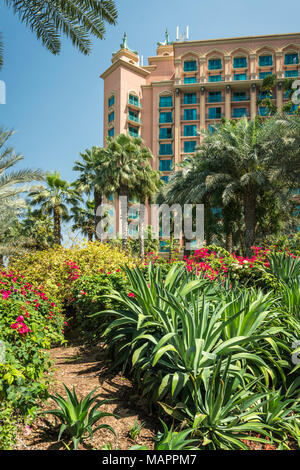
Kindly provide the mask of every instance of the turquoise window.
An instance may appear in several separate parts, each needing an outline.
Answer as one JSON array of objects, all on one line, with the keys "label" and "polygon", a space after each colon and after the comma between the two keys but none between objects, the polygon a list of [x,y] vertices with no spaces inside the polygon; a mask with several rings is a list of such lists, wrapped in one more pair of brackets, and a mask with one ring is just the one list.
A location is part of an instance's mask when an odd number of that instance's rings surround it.
[{"label": "turquoise window", "polygon": [[259,66],[272,66],[272,55],[263,55],[265,56],[260,56],[259,59]]},{"label": "turquoise window", "polygon": [[115,131],[115,130],[116,129],[112,128],[108,130],[108,136],[110,137],[114,137]]},{"label": "turquoise window", "polygon": [[167,246],[167,242],[165,241],[160,241],[159,246],[159,251],[162,252],[167,252],[169,251],[169,247]]},{"label": "turquoise window", "polygon": [[162,123],[167,123],[172,122],[172,112],[161,112],[160,114],[160,118],[159,122]]},{"label": "turquoise window", "polygon": [[196,71],[197,69],[197,62],[195,61],[185,61],[184,64],[184,71],[188,72],[192,71]]},{"label": "turquoise window", "polygon": [[159,155],[172,155],[172,144],[168,144],[170,143],[166,144],[160,144],[159,151]]},{"label": "turquoise window", "polygon": [[234,58],[233,67],[236,68],[242,68],[247,67],[247,58],[245,57],[236,57]]},{"label": "turquoise window", "polygon": [[298,53],[292,53],[288,54],[285,54],[285,65],[298,64],[299,62]]},{"label": "turquoise window", "polygon": [[215,82],[222,81],[222,76],[220,75],[213,75],[209,76],[209,81],[211,82]]},{"label": "turquoise window", "polygon": [[220,59],[210,59],[208,62],[208,69],[210,70],[214,70],[221,69],[222,67],[222,60]]},{"label": "turquoise window", "polygon": [[109,123],[113,121],[114,119],[114,112],[113,112],[109,114],[108,117],[108,121]]},{"label": "turquoise window", "polygon": [[114,195],[112,194],[110,194],[107,199],[109,200],[107,201],[113,201],[114,199]]},{"label": "turquoise window", "polygon": [[249,96],[248,98],[246,92],[234,92],[233,95],[233,101],[244,101],[248,99],[249,99]]},{"label": "turquoise window", "polygon": [[234,80],[246,80],[247,78],[247,74],[243,73],[241,74],[234,74]]},{"label": "turquoise window", "polygon": [[163,177],[162,175],[160,179],[165,182],[167,183],[169,179],[169,176],[165,175],[163,175]]},{"label": "turquoise window", "polygon": [[211,103],[216,102],[221,102],[222,100],[222,93],[218,91],[219,92],[209,92],[208,101],[209,102]]},{"label": "turquoise window", "polygon": [[266,72],[260,72],[259,75],[259,79],[263,79],[267,76],[272,75],[272,72],[270,71]]},{"label": "turquoise window", "polygon": [[197,134],[197,129],[196,125],[185,125],[184,128],[184,136],[196,136]]},{"label": "turquoise window", "polygon": [[133,95],[129,95],[128,101],[130,105],[131,104],[135,106],[139,106],[139,98],[137,96]]},{"label": "turquoise window", "polygon": [[184,112],[184,120],[197,120],[197,110],[195,109],[185,109]]},{"label": "turquoise window", "polygon": [[171,171],[172,169],[172,159],[164,160],[161,159],[160,161],[159,170],[162,171]]},{"label": "turquoise window", "polygon": [[133,137],[138,137],[139,135],[139,129],[137,127],[129,126],[129,135]]},{"label": "turquoise window", "polygon": [[114,95],[110,97],[108,101],[108,106],[110,107],[114,105],[115,101],[115,97]]},{"label": "turquoise window", "polygon": [[296,69],[294,70],[286,70],[285,73],[285,77],[297,77],[298,75],[298,70]]},{"label": "turquoise window", "polygon": [[197,142],[195,141],[185,141],[184,144],[184,153],[193,153],[195,150],[195,146],[196,148]]},{"label": "turquoise window", "polygon": [[185,77],[184,80],[184,84],[189,84],[196,83],[197,81],[196,77],[195,76],[193,77]]},{"label": "turquoise window", "polygon": [[196,95],[196,93],[185,93],[184,96],[184,104],[196,104],[197,100]]},{"label": "turquoise window", "polygon": [[159,106],[162,107],[172,107],[173,105],[173,101],[172,96],[161,96]]},{"label": "turquoise window", "polygon": [[172,128],[160,128],[159,138],[162,139],[168,139],[172,138]]},{"label": "turquoise window", "polygon": [[209,108],[208,113],[208,118],[211,119],[220,119],[222,115],[222,109],[218,107],[216,108]]},{"label": "turquoise window", "polygon": [[234,109],[233,110],[233,117],[242,117],[247,115],[247,109],[245,108],[236,108]]}]

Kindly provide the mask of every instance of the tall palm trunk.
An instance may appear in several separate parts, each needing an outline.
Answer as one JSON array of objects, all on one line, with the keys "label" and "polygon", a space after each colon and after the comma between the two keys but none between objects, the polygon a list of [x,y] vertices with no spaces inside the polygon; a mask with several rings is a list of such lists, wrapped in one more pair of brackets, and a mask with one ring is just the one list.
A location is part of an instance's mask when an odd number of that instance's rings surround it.
[{"label": "tall palm trunk", "polygon": [[120,189],[119,198],[122,197],[126,197],[127,199],[126,207],[123,207],[123,211],[121,206],[120,208],[120,223],[121,227],[122,245],[122,249],[127,252],[128,242],[128,191],[126,187],[121,187]]},{"label": "tall palm trunk", "polygon": [[54,243],[58,245],[61,245],[61,219],[58,207],[56,206],[55,206],[53,211],[54,227]]},{"label": "tall palm trunk", "polygon": [[94,211],[95,229],[95,237],[98,238],[99,238],[98,234],[97,233],[97,227],[101,220],[101,217],[97,215],[97,210],[99,206],[101,206],[102,199],[102,195],[100,191],[96,188],[94,188]]},{"label": "tall palm trunk", "polygon": [[143,261],[144,259],[145,255],[145,251],[144,232],[144,223],[145,211],[144,209],[145,205],[145,201],[142,201],[140,208],[139,221],[139,236],[140,252],[140,256]]},{"label": "tall palm trunk", "polygon": [[252,253],[251,248],[255,241],[256,217],[256,195],[254,190],[249,189],[244,195],[244,207],[245,229],[245,246],[246,256],[251,256]]},{"label": "tall palm trunk", "polygon": [[226,233],[226,250],[230,253],[232,253],[232,232],[228,232],[230,233]]}]

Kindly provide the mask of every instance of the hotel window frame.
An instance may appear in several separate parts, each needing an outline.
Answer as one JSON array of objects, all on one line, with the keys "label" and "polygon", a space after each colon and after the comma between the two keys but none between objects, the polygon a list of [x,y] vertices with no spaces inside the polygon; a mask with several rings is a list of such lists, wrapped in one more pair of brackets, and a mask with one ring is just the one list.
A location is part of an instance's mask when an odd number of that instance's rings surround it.
[{"label": "hotel window frame", "polygon": [[[184,61],[183,66],[183,71],[186,72],[194,72],[198,70],[198,66],[197,61],[196,59],[188,59]],[[190,68],[186,66],[188,65],[186,64],[194,64],[194,66]]]},{"label": "hotel window frame", "polygon": [[[248,67],[248,57],[246,56],[242,56],[238,55],[238,56],[233,57],[233,69],[237,69],[246,68]],[[235,64],[237,63],[235,62],[239,60],[245,60],[245,64],[241,65]]]},{"label": "hotel window frame", "polygon": [[[215,58],[209,58],[207,64],[208,70],[222,70],[223,68],[223,62],[222,58],[218,57],[213,57]],[[211,62],[217,62],[221,65],[220,66],[212,67],[210,66],[212,65]]]}]

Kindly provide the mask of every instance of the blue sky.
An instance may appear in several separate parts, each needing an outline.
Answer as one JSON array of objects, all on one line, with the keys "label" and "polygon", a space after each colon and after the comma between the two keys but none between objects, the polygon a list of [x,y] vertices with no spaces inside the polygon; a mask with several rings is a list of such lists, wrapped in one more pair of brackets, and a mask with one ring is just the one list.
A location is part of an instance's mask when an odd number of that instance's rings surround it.
[{"label": "blue sky", "polygon": [[0,80],[6,81],[7,93],[7,105],[0,105],[0,124],[6,128],[13,128],[19,132],[10,140],[17,152],[24,154],[23,166],[51,171],[58,170],[63,178],[73,181],[76,175],[72,170],[74,160],[78,158],[80,152],[95,145],[102,145],[103,84],[99,76],[110,64],[111,53],[119,49],[124,31],[127,32],[129,46],[144,56],[144,65],[148,56],[155,54],[157,41],[164,40],[165,27],[169,29],[171,41],[175,39],[177,25],[183,30],[189,24],[191,40],[211,38],[265,34],[287,33],[299,31],[299,21],[300,5],[299,0],[290,0],[287,8],[282,2],[271,0],[215,0],[211,2],[203,2],[199,0],[116,0],[119,13],[118,26],[107,28],[106,41],[95,40],[92,54],[86,57],[75,50],[68,39],[63,40],[62,53],[58,56],[54,56],[46,50],[30,31],[13,14],[4,1],[0,2],[0,28],[2,32],[5,46],[5,64],[0,73]]}]

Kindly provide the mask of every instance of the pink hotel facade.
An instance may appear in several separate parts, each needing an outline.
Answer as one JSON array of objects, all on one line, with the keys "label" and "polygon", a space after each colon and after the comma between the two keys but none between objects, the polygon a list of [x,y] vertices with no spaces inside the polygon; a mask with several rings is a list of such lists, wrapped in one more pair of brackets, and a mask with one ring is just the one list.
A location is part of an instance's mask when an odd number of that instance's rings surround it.
[{"label": "pink hotel facade", "polygon": [[112,65],[100,76],[104,81],[104,146],[107,135],[113,136],[122,133],[128,133],[133,136],[140,136],[155,156],[154,168],[161,171],[162,179],[167,180],[170,173],[176,164],[184,159],[185,155],[193,153],[200,140],[197,130],[216,125],[223,117],[227,119],[237,119],[243,116],[253,119],[257,114],[264,115],[264,110],[256,103],[261,94],[260,88],[265,75],[276,74],[278,79],[273,98],[279,108],[283,105],[285,97],[281,82],[287,77],[300,77],[300,33],[288,34],[179,42],[169,43],[167,34],[165,43],[158,43],[157,54],[148,58],[148,66],[140,64],[138,53],[128,48],[126,35],[119,51],[112,56]]}]

